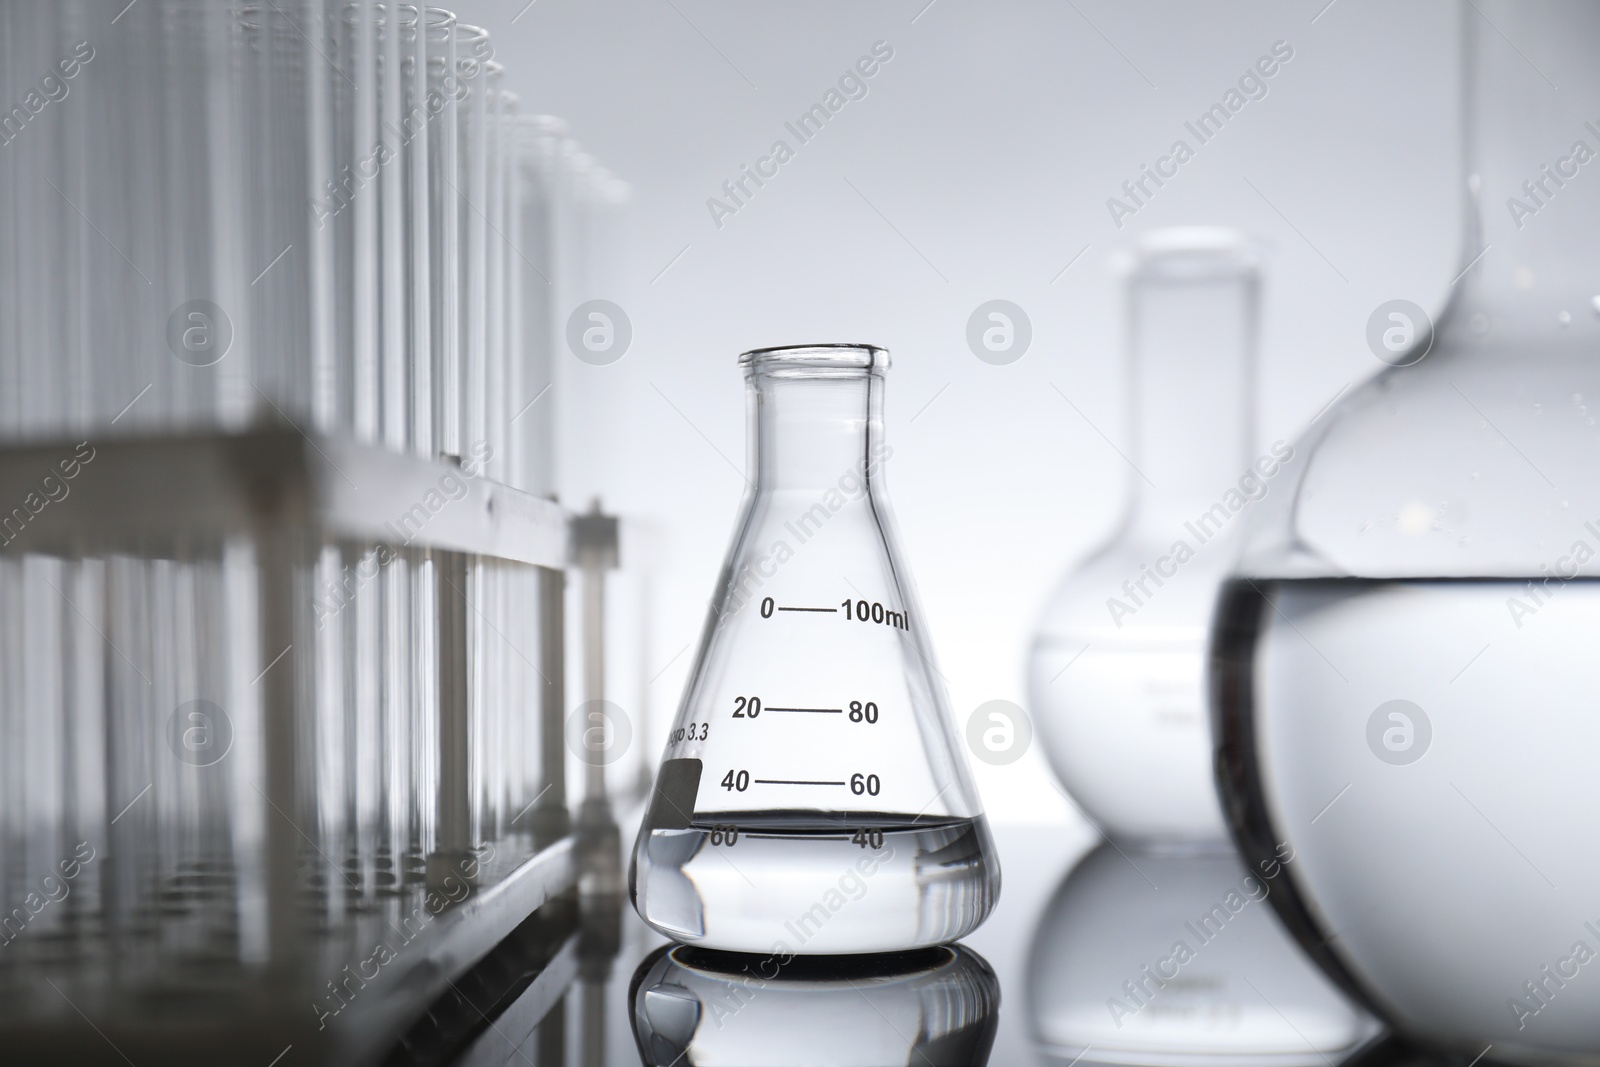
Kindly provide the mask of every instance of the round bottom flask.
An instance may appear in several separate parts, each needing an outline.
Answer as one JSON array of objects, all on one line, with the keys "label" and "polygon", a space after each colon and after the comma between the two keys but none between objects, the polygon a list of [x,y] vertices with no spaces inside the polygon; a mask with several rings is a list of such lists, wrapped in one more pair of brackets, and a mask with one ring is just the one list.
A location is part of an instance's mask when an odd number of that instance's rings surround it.
[{"label": "round bottom flask", "polygon": [[[1592,238],[1600,221],[1600,183],[1575,169],[1600,149],[1600,73],[1593,61],[1600,5],[1474,0],[1465,9],[1467,262],[1442,321],[1431,331],[1416,308],[1378,307],[1368,331],[1376,352],[1393,339],[1395,364],[1330,407],[1301,445],[1285,494],[1253,520],[1237,573],[1220,604],[1211,664],[1220,780],[1236,840],[1248,861],[1288,846],[1296,855],[1272,900],[1288,927],[1325,970],[1401,1034],[1455,1056],[1537,1064],[1600,1062],[1600,810],[1593,798],[1600,719],[1600,435],[1593,407],[1600,398],[1600,261]],[[1560,82],[1556,93],[1529,64]]]},{"label": "round bottom flask", "polygon": [[1134,500],[1114,539],[1062,581],[1042,618],[1029,660],[1029,695],[1046,753],[1060,780],[1086,815],[1118,840],[1222,840],[1225,833],[1211,772],[1209,727],[1205,703],[1205,644],[1216,593],[1234,558],[1243,512],[1270,491],[1282,454],[1254,455],[1251,413],[1257,272],[1239,234],[1209,227],[1158,231],[1146,238],[1128,278],[1128,363],[1134,443],[1129,480]]},{"label": "round bottom flask", "polygon": [[882,439],[882,391],[888,353],[870,346],[828,345],[758,350],[741,356],[748,386],[752,483],[633,854],[629,888],[643,921],[673,940],[705,948],[798,955],[882,952],[942,944],[965,936],[987,917],[999,894],[999,874],[994,848],[960,744],[909,573],[903,563],[882,482],[892,451]]}]

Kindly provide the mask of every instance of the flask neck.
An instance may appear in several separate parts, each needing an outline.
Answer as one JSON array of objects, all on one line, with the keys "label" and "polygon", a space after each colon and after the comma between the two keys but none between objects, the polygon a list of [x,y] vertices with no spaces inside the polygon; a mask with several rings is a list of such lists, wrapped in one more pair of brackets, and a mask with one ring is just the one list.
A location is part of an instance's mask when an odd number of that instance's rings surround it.
[{"label": "flask neck", "polygon": [[1595,222],[1600,218],[1600,65],[1594,62],[1593,45],[1600,37],[1600,4],[1579,0],[1531,4],[1502,0],[1477,0],[1462,7],[1462,140],[1466,216],[1462,255],[1463,274],[1444,330],[1467,340],[1600,334],[1592,247]]},{"label": "flask neck", "polygon": [[888,451],[883,439],[881,374],[864,370],[816,375],[786,375],[755,372],[749,376],[747,387],[750,453],[748,467],[754,474],[755,487],[759,493],[801,491],[821,494],[833,489],[842,492],[847,500],[856,500],[877,487]]},{"label": "flask neck", "polygon": [[[1253,268],[1236,252],[1217,251],[1204,256],[1164,254],[1146,259],[1130,278],[1128,289],[1128,361],[1132,402],[1134,486],[1133,534],[1166,544],[1183,535],[1185,524],[1200,519],[1241,487],[1254,457],[1254,362],[1257,279]],[[1265,490],[1246,478],[1242,491],[1247,499]]]}]

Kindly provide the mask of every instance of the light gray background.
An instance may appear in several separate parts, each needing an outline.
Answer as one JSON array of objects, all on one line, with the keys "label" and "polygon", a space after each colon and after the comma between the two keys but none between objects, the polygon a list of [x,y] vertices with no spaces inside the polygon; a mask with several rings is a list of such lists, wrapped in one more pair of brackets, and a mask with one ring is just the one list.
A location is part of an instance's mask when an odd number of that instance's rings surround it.
[{"label": "light gray background", "polygon": [[[1120,293],[1108,263],[1148,228],[1200,222],[1241,227],[1266,246],[1259,422],[1263,442],[1292,437],[1335,393],[1379,368],[1363,337],[1371,310],[1396,296],[1436,309],[1457,269],[1456,17],[1450,4],[1352,0],[1203,4],[1077,0],[1055,3],[884,0],[795,4],[656,0],[461,0],[461,21],[485,25],[525,110],[565,116],[576,138],[633,186],[626,255],[602,289],[632,317],[634,345],[621,362],[600,368],[565,357],[559,365],[562,494],[579,507],[595,495],[636,523],[627,562],[652,574],[647,600],[634,576],[618,588],[619,613],[630,636],[611,669],[616,700],[653,716],[637,757],[650,764],[682,687],[743,489],[744,410],[735,354],[751,346],[814,341],[870,341],[892,349],[886,430],[895,450],[887,481],[958,717],[997,697],[1027,705],[1022,668],[1032,627],[1058,575],[1108,534],[1128,498],[1128,469],[1103,436],[1124,445]],[[715,227],[705,201],[758,156],[848,68],[880,39],[895,49],[863,99],[851,103],[734,217]],[[1268,87],[1119,231],[1104,204],[1281,39],[1295,51]],[[974,766],[991,817],[1009,822],[1073,819],[1037,750],[1010,767]],[[1017,364],[991,367],[972,356],[963,334],[971,310],[996,297],[1019,303],[1033,321],[1033,347]]]}]

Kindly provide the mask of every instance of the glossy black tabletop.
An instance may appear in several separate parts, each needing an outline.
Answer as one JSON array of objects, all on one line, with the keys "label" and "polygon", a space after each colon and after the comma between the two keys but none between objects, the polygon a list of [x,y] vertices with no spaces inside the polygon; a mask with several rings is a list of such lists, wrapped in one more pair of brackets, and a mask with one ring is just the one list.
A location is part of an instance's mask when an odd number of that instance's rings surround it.
[{"label": "glossy black tabletop", "polygon": [[674,948],[639,921],[628,904],[523,932],[521,948],[511,947],[467,977],[390,1062],[397,1064],[527,1065],[814,1065],[959,1064],[1034,1065],[1156,1064],[1183,1067],[1231,1064],[1417,1066],[1452,1061],[1426,1058],[1395,1041],[1324,982],[1282,932],[1256,883],[1226,851],[1146,851],[1117,846],[1084,826],[1001,826],[993,827],[1005,874],[1000,904],[986,924],[956,947],[893,956],[773,959]]}]

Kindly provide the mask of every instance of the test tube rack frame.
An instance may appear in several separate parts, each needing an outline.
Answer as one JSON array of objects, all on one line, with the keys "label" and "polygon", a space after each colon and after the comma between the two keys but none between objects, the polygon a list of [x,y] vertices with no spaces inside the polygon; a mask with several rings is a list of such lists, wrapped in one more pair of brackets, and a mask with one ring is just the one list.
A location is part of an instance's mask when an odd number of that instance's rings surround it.
[{"label": "test tube rack frame", "polygon": [[[565,587],[574,519],[561,505],[480,476],[460,479],[467,492],[410,534],[406,547],[433,551],[444,570],[472,556],[540,568],[539,633],[538,667],[546,682],[537,704],[543,796],[535,822],[535,849],[484,871],[477,891],[441,912],[411,947],[404,967],[381,971],[337,1028],[319,1029],[309,1007],[333,958],[296,917],[296,831],[287,818],[267,820],[267,901],[273,958],[294,961],[246,1018],[187,1019],[127,1028],[112,1024],[0,1028],[0,1045],[26,1061],[36,1054],[58,1062],[214,1062],[219,1037],[235,1049],[263,1050],[266,1064],[283,1044],[298,1046],[297,1063],[376,1063],[453,983],[539,909],[576,900],[580,852],[565,799]],[[402,454],[346,436],[273,426],[245,431],[93,439],[94,458],[72,482],[72,506],[46,508],[0,547],[0,552],[77,558],[114,552],[149,557],[206,539],[253,538],[258,558],[261,663],[275,658],[291,640],[296,591],[290,578],[302,540],[367,545],[396,543],[395,519],[460,466],[453,462]],[[458,818],[468,800],[466,672],[449,666],[465,662],[468,605],[464,594],[440,599],[437,653],[440,665],[440,848],[472,849]],[[276,669],[263,676],[265,799],[282,812],[293,810],[295,774],[293,671]],[[71,445],[49,442],[0,448],[0,500],[22,500]]]}]

